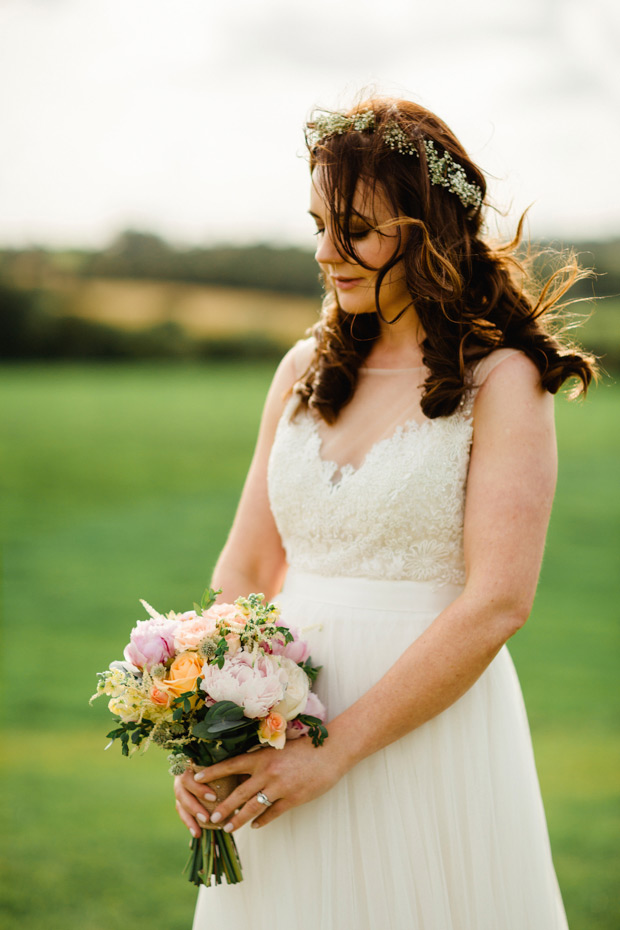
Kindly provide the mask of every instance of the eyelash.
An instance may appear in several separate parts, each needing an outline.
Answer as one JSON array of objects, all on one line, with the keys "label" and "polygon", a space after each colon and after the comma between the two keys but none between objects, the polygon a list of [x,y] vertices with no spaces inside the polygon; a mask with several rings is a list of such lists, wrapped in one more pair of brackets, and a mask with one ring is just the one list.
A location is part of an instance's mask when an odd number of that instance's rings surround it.
[{"label": "eyelash", "polygon": [[[367,237],[373,230],[369,229],[362,232],[354,233],[349,234],[352,240],[361,240]],[[322,235],[325,231],[324,229],[317,229],[314,234],[316,236]]]}]

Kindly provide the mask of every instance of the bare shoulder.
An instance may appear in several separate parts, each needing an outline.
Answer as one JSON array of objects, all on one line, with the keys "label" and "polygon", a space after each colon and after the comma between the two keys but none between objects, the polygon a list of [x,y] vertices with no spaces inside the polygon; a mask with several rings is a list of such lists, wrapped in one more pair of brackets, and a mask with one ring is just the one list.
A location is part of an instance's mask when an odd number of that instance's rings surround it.
[{"label": "bare shoulder", "polygon": [[291,395],[296,382],[301,378],[308,367],[315,351],[315,342],[314,338],[299,340],[283,357],[274,375],[266,400],[264,416],[268,424],[273,428],[281,415]]},{"label": "bare shoulder", "polygon": [[542,388],[538,367],[521,351],[505,351],[500,361],[488,355],[486,377],[478,379],[479,390],[475,399],[473,441],[467,482],[464,537],[469,590],[487,603],[505,605],[524,620],[531,608],[542,557],[545,535],[554,494],[557,471],[557,458],[552,396]]},{"label": "bare shoulder", "polygon": [[532,417],[546,419],[553,418],[553,397],[542,387],[540,373],[534,362],[522,351],[507,349],[501,349],[491,353],[480,364],[477,368],[475,377],[477,393],[474,407],[476,426],[480,426],[480,421],[489,418],[497,422],[503,418],[506,426],[521,419],[528,420]]},{"label": "bare shoulder", "polygon": [[535,364],[523,352],[513,352],[490,370],[481,385],[475,400],[473,441],[470,466],[470,481],[476,475],[484,474],[483,484],[489,489],[491,480],[506,493],[512,493],[519,482],[524,479],[529,486],[527,494],[531,494],[531,485],[534,481],[545,498],[553,494],[557,469],[557,456],[555,432],[553,396],[542,387],[539,372]]},{"label": "bare shoulder", "polygon": [[316,342],[315,337],[311,336],[307,338],[300,340],[290,350],[290,354],[295,368],[296,376],[296,380],[299,380],[304,374],[308,368],[315,354],[316,348]]}]

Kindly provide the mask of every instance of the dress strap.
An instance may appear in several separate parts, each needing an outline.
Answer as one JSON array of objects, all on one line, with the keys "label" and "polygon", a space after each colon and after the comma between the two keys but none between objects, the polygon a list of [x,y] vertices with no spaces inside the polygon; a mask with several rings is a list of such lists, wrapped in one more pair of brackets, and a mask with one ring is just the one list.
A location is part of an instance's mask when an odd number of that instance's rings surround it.
[{"label": "dress strap", "polygon": [[502,348],[492,352],[477,363],[473,370],[473,388],[476,392],[481,387],[492,370],[508,358],[518,353],[519,349],[509,348]]},{"label": "dress strap", "polygon": [[519,353],[520,350],[512,348],[501,348],[493,351],[476,363],[472,370],[470,384],[465,394],[461,403],[461,408],[467,416],[472,416],[475,400],[478,392],[492,371],[505,360],[514,355]]}]

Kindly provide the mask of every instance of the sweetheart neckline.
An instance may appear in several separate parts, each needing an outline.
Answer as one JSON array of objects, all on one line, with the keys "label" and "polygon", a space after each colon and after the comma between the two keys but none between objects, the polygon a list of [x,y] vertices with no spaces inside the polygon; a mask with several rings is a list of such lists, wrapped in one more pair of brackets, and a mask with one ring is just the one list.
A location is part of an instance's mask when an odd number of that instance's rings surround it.
[{"label": "sweetheart neckline", "polygon": [[[448,417],[426,418],[421,422],[412,417],[397,426],[391,434],[374,442],[365,453],[364,457],[358,466],[348,463],[341,465],[334,460],[324,458],[321,452],[323,445],[323,438],[318,429],[318,425],[314,417],[308,414],[307,418],[311,432],[316,441],[315,446],[316,455],[322,467],[322,471],[331,490],[338,490],[347,479],[356,477],[364,467],[376,454],[377,450],[399,438],[407,434],[419,433],[434,423],[445,423],[458,415],[463,415],[464,411],[461,405],[455,412]],[[464,421],[471,423],[473,419],[471,412],[464,415]],[[333,478],[337,475],[337,480]]]}]

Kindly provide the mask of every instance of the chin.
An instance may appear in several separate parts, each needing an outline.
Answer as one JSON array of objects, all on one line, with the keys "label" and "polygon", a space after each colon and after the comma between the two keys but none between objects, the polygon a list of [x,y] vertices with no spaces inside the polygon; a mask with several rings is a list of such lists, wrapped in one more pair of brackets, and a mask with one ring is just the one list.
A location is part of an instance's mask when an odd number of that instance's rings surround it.
[{"label": "chin", "polygon": [[376,307],[355,307],[352,302],[347,306],[345,301],[345,305],[336,297],[336,302],[340,310],[345,314],[353,317],[362,316],[368,316],[376,313]]}]

